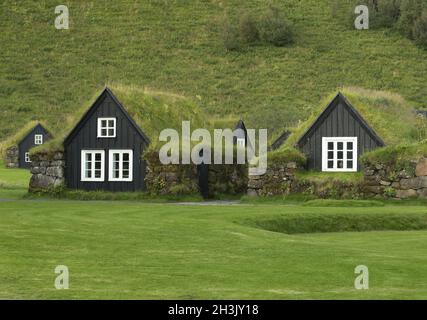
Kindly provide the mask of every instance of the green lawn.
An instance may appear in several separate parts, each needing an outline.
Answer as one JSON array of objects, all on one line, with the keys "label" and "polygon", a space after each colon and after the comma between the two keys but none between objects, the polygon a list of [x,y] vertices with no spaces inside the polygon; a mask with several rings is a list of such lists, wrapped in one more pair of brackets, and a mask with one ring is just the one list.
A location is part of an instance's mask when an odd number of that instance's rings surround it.
[{"label": "green lawn", "polygon": [[[288,234],[263,230],[260,225],[270,230],[286,232],[285,222],[295,223],[290,230],[294,232],[298,225],[296,218],[301,217],[301,231],[313,230],[317,223],[330,224],[331,228],[364,229],[372,222],[374,228],[381,227],[381,219],[391,218],[384,226],[392,229],[425,228],[427,212],[426,205],[394,205],[372,201],[314,201],[304,204],[293,202],[250,203],[226,206],[159,204],[131,201],[112,201],[22,200],[28,182],[29,172],[18,169],[11,170],[0,168],[0,224],[0,299],[42,298],[55,299],[130,299],[134,298],[157,299],[341,299],[427,299],[427,258],[426,253],[427,231],[382,231]],[[354,290],[354,268],[361,264],[368,266],[370,273],[370,290]],[[70,290],[58,290],[54,288],[56,265],[66,265],[70,272]]]},{"label": "green lawn", "polygon": [[0,199],[5,198],[19,198],[23,196],[27,191],[30,177],[31,177],[29,170],[21,169],[7,169],[4,165],[3,161],[0,159]]},{"label": "green lawn", "polygon": [[[427,213],[427,209],[422,207],[322,208],[271,205],[195,206],[122,202],[34,201],[0,202],[0,298],[79,298],[218,299],[227,298],[231,299],[264,298],[278,299],[337,298],[352,299],[380,298],[405,299],[427,299],[427,258],[426,253],[427,231],[392,231],[302,234],[290,235],[263,230],[241,224],[242,219],[267,215],[307,214],[311,213],[326,214],[395,214],[404,212],[409,215]],[[370,269],[370,289],[363,291],[354,290],[354,268],[362,263]],[[54,290],[54,267],[62,264],[68,266],[70,273],[70,290]]]}]

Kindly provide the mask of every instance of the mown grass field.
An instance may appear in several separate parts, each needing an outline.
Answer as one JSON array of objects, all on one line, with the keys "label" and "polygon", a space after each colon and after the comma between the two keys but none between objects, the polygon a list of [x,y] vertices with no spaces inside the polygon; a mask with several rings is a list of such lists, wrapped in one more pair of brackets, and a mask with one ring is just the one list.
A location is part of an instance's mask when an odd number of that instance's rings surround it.
[{"label": "mown grass field", "polygon": [[317,110],[321,100],[342,86],[355,86],[399,93],[415,107],[425,106],[427,91],[425,84],[427,65],[427,53],[394,31],[382,30],[357,31],[340,24],[331,14],[330,0],[277,0],[271,1],[282,9],[286,17],[295,25],[296,43],[290,47],[280,48],[267,45],[258,45],[227,53],[220,38],[221,20],[226,11],[232,16],[237,16],[239,12],[250,11],[257,17],[268,7],[265,0],[218,0],[88,1],[62,1],[70,9],[70,30],[55,30],[54,25],[56,0],[24,1],[5,0],[0,3],[0,71],[3,75],[0,79],[0,140],[6,138],[31,119],[44,119],[53,130],[62,128],[67,117],[84,105],[89,106],[89,99],[107,83],[112,82],[149,87],[157,90],[180,94],[197,101],[208,113],[210,117],[243,116],[248,127],[267,128],[271,134],[278,134],[287,126],[306,119],[313,110]]},{"label": "mown grass field", "polygon": [[[364,207],[359,207],[353,202],[313,202],[309,205],[294,203],[276,204],[251,203],[221,206],[205,205],[163,204],[129,201],[23,200],[27,178],[21,170],[1,170],[0,175],[4,183],[0,190],[0,198],[10,200],[0,202],[0,299],[134,299],[375,299],[427,299],[427,258],[425,254],[427,214],[427,206],[395,205],[373,201],[360,203]],[[340,222],[351,226],[351,217],[361,217],[363,229],[372,222],[393,217],[395,223],[390,228],[423,227],[425,230],[401,231],[335,232],[292,234],[268,231],[274,218],[282,222],[288,218],[295,223],[296,218],[318,218],[308,223],[309,229],[318,223],[334,225],[333,216],[341,217]],[[370,290],[354,290],[354,267],[362,264],[368,266],[370,274]],[[57,265],[67,265],[70,273],[70,287],[67,291],[54,289],[55,274],[54,270]],[[20,184],[16,193],[8,194],[7,184]],[[268,221],[265,230],[252,221]]]}]

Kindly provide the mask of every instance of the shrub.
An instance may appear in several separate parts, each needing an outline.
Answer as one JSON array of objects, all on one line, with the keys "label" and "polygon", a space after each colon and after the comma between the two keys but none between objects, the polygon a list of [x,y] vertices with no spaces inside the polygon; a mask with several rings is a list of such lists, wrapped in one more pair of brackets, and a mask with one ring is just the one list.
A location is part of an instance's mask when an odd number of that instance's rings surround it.
[{"label": "shrub", "polygon": [[384,190],[384,196],[390,198],[392,198],[396,196],[396,190],[392,187],[386,187]]},{"label": "shrub", "polygon": [[388,27],[393,27],[399,19],[400,13],[400,0],[382,0],[377,2],[373,9],[372,19],[373,25],[371,26],[375,28]]},{"label": "shrub", "polygon": [[421,46],[427,49],[427,11],[424,11],[420,17],[415,21],[413,31],[413,36],[416,43]]},{"label": "shrub", "polygon": [[285,46],[293,43],[294,39],[293,31],[290,25],[282,16],[278,8],[271,6],[264,15],[261,20],[259,26],[259,31],[261,39],[266,42],[272,44],[276,46]]},{"label": "shrub", "polygon": [[222,38],[223,44],[226,50],[229,51],[238,50],[241,46],[241,44],[237,28],[231,19],[228,15],[225,15],[222,22]]},{"label": "shrub", "polygon": [[414,38],[413,32],[414,26],[414,22],[421,16],[423,4],[423,0],[407,0],[401,2],[400,11],[400,15],[397,26],[400,31],[407,37],[413,40]]},{"label": "shrub", "polygon": [[256,22],[250,14],[246,13],[245,13],[240,16],[239,23],[239,32],[240,38],[243,43],[250,44],[256,42],[259,38],[259,33],[257,27]]}]

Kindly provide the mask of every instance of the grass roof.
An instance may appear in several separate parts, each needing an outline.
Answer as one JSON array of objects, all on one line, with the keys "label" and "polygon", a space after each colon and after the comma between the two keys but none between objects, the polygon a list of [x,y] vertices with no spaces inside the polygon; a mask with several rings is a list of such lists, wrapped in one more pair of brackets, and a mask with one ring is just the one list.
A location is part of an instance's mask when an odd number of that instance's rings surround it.
[{"label": "grass roof", "polygon": [[[400,95],[388,92],[370,90],[354,87],[345,87],[340,90],[347,99],[366,121],[384,141],[387,146],[397,145],[403,143],[412,143],[421,140],[425,137],[425,132],[419,127],[422,127],[421,121],[425,121],[416,116],[412,107]],[[303,135],[312,125],[321,112],[325,109],[328,104],[335,96],[338,92],[334,92],[322,101],[314,110],[311,116],[297,127],[291,129],[292,133],[282,147],[293,147]]]},{"label": "grass roof", "polygon": [[34,120],[29,122],[22,127],[12,136],[0,143],[0,153],[3,157],[7,149],[13,146],[15,146],[19,144],[34,128],[36,126],[39,124],[46,128],[48,127],[42,121]]},{"label": "grass roof", "polygon": [[[154,148],[158,147],[158,137],[161,130],[168,128],[174,129],[181,133],[182,121],[190,121],[192,129],[199,128],[204,128],[207,119],[200,107],[195,101],[180,95],[166,92],[157,91],[142,87],[136,86],[113,83],[108,86],[119,101],[136,123],[148,137],[151,141],[150,148]],[[67,123],[63,131],[59,133],[58,137],[41,146],[34,148],[30,153],[59,151],[63,150],[63,143],[66,137],[82,118],[86,112],[92,105],[102,90],[101,87],[86,104],[83,105],[79,111],[67,119]]]}]

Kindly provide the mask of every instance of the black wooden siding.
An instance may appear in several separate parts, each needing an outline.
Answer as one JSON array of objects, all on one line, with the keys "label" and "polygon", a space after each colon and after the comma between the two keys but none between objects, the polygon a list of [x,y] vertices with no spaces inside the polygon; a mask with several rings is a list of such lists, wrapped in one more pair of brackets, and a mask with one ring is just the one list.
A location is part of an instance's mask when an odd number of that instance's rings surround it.
[{"label": "black wooden siding", "polygon": [[43,143],[45,143],[52,138],[48,131],[42,126],[43,125],[37,124],[31,131],[19,144],[18,146],[19,150],[19,167],[21,168],[25,168],[29,169],[31,165],[31,163],[29,163],[25,162],[25,153],[29,152],[30,149],[36,146],[34,142],[35,142],[35,135],[39,134],[43,135]]},{"label": "black wooden siding", "polygon": [[[307,168],[311,170],[322,170],[322,137],[358,137],[358,159],[365,152],[375,149],[384,145],[381,139],[378,138],[371,128],[367,127],[366,124],[359,114],[349,104],[341,95],[338,95],[331,103],[315,123],[307,132],[305,136],[299,141],[298,146],[307,155]],[[361,168],[359,159],[358,161],[358,171]]]},{"label": "black wooden siding", "polygon": [[[115,101],[104,90],[104,92],[82,121],[77,127],[77,131],[65,144],[65,152],[66,164],[65,175],[67,187],[74,189],[95,190],[122,191],[133,191],[145,189],[145,162],[141,159],[141,155],[147,144],[138,131]],[[108,181],[109,163],[109,149],[133,149],[133,181]],[[81,150],[105,150],[104,178],[104,182],[99,182],[81,181]],[[116,138],[97,138],[97,119],[100,117],[109,117],[116,118]]]}]

